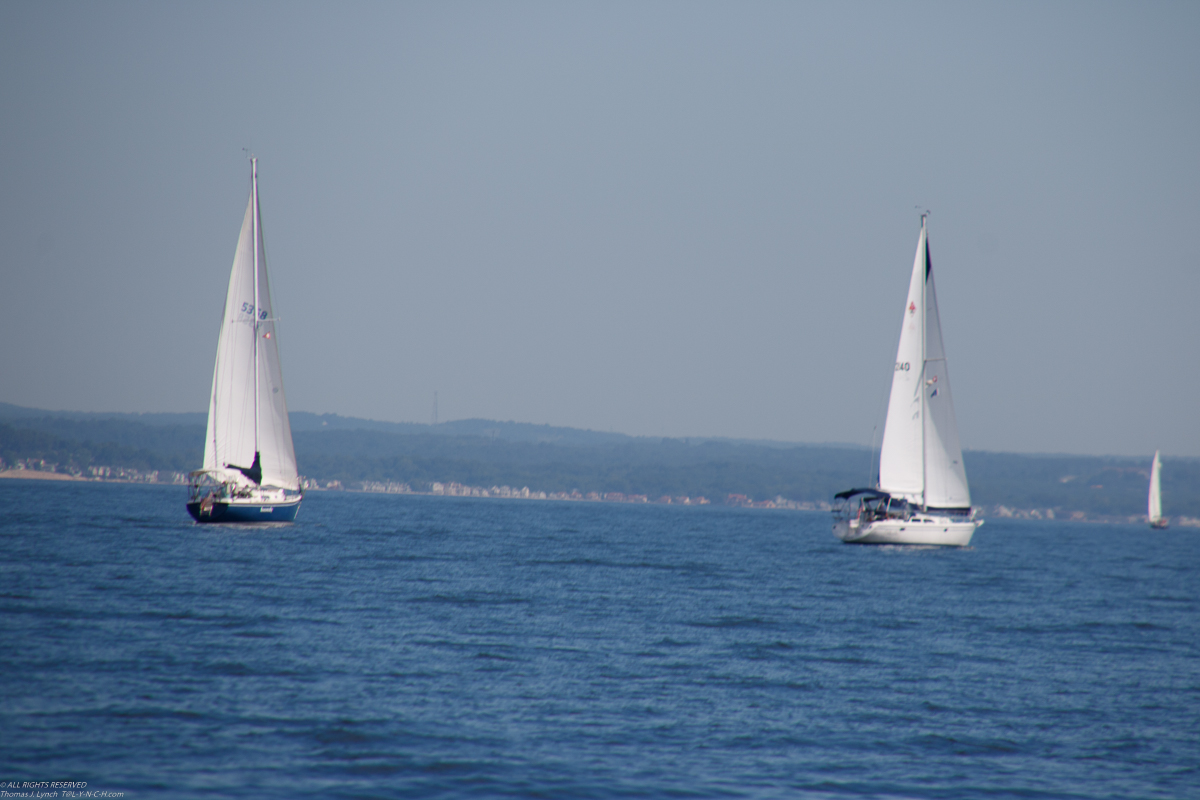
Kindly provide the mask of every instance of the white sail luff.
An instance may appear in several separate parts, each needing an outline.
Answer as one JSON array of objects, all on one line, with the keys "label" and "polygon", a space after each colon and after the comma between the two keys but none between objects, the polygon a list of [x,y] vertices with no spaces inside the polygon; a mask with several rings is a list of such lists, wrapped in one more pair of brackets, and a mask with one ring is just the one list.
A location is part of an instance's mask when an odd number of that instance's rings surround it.
[{"label": "white sail luff", "polygon": [[252,195],[248,203],[235,253],[218,342],[210,404],[204,463],[205,470],[224,470],[230,464],[248,467],[253,463],[255,446],[252,403],[245,402],[252,397],[254,380],[252,352],[254,337],[250,299],[253,295],[254,202]]},{"label": "white sail luff", "polygon": [[1160,522],[1162,515],[1160,481],[1160,474],[1161,464],[1159,451],[1156,450],[1152,464],[1148,501],[1148,516],[1151,523]]},{"label": "white sail luff", "polygon": [[924,358],[923,353],[925,288],[924,273],[926,229],[922,226],[905,304],[881,448],[878,489],[917,504],[922,502],[925,482],[924,475],[923,396],[920,388]]}]

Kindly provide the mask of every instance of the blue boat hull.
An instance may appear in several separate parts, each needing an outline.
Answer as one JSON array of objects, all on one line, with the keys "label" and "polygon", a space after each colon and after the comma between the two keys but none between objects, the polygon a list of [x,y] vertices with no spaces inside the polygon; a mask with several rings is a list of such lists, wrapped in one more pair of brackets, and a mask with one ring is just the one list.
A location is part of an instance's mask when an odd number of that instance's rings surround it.
[{"label": "blue boat hull", "polygon": [[232,504],[221,502],[212,502],[210,511],[206,513],[202,510],[200,501],[187,503],[187,508],[192,517],[199,523],[250,523],[273,522],[293,522],[296,516],[301,502],[297,500],[283,503],[249,504],[242,503]]}]

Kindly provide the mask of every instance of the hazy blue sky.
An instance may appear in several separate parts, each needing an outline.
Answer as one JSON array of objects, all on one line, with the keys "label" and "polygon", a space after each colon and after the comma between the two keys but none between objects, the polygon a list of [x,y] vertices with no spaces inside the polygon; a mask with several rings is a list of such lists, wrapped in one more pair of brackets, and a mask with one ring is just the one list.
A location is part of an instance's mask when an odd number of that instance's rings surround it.
[{"label": "hazy blue sky", "polygon": [[441,420],[478,416],[642,434],[869,442],[882,417],[919,223],[916,205],[931,208],[930,240],[963,446],[1004,451],[1200,455],[1200,3],[731,3],[105,4],[8,2],[0,8],[0,401],[67,410],[189,411],[206,409],[222,303],[250,181],[243,146],[258,154],[265,234],[290,408],[399,421],[429,421],[436,390]]}]

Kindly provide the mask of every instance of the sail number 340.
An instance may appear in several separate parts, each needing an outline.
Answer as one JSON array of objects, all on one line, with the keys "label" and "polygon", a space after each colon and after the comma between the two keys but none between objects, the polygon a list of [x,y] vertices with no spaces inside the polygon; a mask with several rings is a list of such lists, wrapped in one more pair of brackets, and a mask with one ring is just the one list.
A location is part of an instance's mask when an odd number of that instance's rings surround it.
[{"label": "sail number 340", "polygon": [[894,371],[910,371],[910,362],[896,362]]}]

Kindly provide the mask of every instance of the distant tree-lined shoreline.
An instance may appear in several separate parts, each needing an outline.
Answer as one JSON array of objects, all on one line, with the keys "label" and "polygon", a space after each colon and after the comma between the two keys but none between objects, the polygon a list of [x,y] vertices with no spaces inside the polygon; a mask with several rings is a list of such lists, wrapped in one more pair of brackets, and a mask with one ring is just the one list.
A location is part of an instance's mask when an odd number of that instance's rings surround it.
[{"label": "distant tree-lined shoreline", "polygon": [[[299,413],[292,415],[296,451],[302,473],[320,485],[402,484],[426,492],[434,483],[526,488],[547,493],[584,493],[707,498],[718,504],[733,494],[759,500],[785,499],[801,503],[827,503],[838,490],[870,484],[875,457],[868,449],[845,445],[794,445],[714,439],[696,440],[634,437],[544,426],[474,420],[437,426],[384,423]],[[9,466],[32,459],[81,475],[96,467],[183,473],[199,467],[203,452],[203,415],[107,415],[57,414],[0,405],[0,461]],[[974,504],[985,508],[1050,509],[1059,515],[1134,516],[1145,513],[1149,459],[1060,455],[1047,456],[967,451],[964,455]],[[1163,479],[1164,504],[1169,515],[1200,516],[1200,459],[1165,459]]]}]

